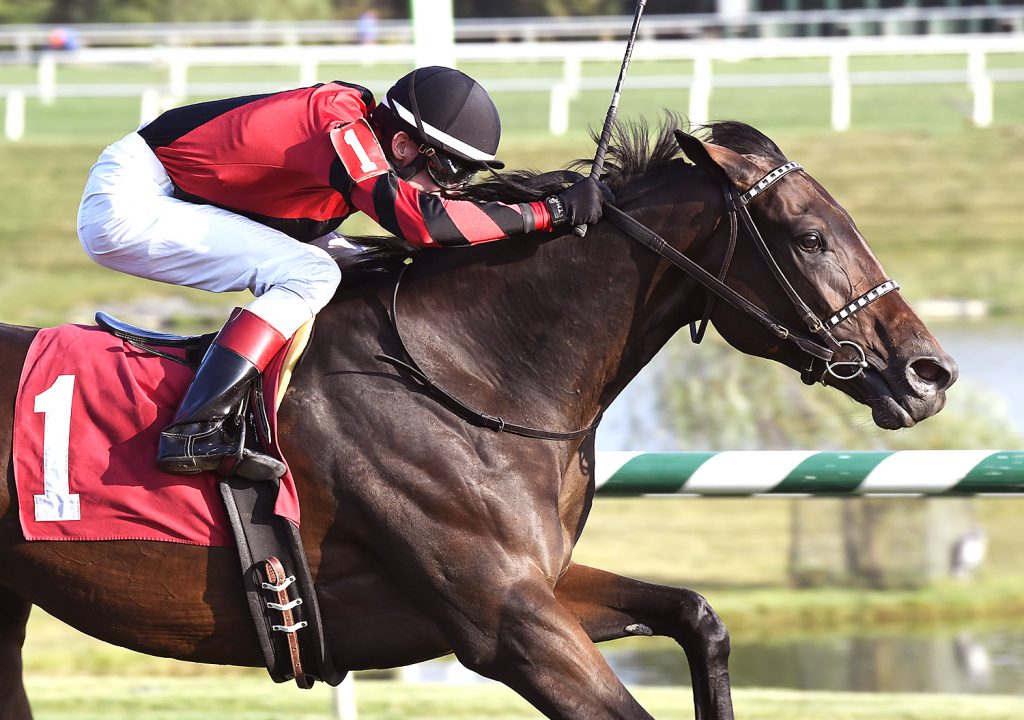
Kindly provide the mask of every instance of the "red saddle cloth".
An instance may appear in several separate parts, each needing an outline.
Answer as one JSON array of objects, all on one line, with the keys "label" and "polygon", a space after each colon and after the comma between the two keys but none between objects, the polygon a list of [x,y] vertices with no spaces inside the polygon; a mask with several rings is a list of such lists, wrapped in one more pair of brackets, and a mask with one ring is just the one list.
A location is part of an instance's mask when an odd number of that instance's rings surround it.
[{"label": "red saddle cloth", "polygon": [[[213,473],[186,476],[163,473],[154,464],[159,433],[171,420],[194,372],[191,368],[136,348],[96,326],[67,325],[40,331],[32,343],[22,372],[15,410],[13,452],[21,525],[27,540],[156,540],[208,546],[235,545]],[[298,499],[290,471],[282,479],[275,512],[297,524],[299,519]],[[286,351],[272,362],[264,376],[267,398],[275,398]],[[275,411],[267,409],[276,437]]]}]

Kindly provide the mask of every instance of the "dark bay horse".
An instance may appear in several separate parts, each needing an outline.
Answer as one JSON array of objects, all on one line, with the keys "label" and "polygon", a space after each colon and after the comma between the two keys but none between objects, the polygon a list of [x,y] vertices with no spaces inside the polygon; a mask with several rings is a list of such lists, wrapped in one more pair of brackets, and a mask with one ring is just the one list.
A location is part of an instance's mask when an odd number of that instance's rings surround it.
[{"label": "dark bay horse", "polygon": [[[648,584],[575,563],[571,557],[593,501],[594,431],[569,441],[528,438],[467,422],[378,355],[404,357],[390,319],[394,277],[350,284],[323,312],[280,411],[282,444],[299,485],[305,543],[334,663],[344,669],[397,667],[452,652],[470,669],[506,684],[551,718],[650,718],[622,685],[593,644],[630,635],[666,635],[680,643],[690,664],[697,718],[731,719],[726,627],[701,596],[692,591]],[[881,428],[907,427],[941,410],[957,367],[897,292],[879,292],[889,280],[847,213],[812,177],[798,168],[772,173],[788,161],[771,140],[740,122],[708,127],[706,144],[671,130],[671,120],[652,143],[642,127],[618,134],[608,168],[619,206],[777,321],[767,329],[753,310],[718,300],[710,311],[711,323],[737,349],[776,360],[869,406]],[[689,275],[605,221],[591,227],[585,238],[548,235],[419,255],[406,274],[397,299],[404,342],[423,370],[475,407],[515,423],[562,431],[587,428],[677,330],[706,313],[708,295]],[[259,666],[263,661],[239,580],[234,550],[148,542],[25,542],[18,524],[11,466],[12,408],[19,375],[34,329],[0,325],[0,470],[8,479],[0,487],[0,719],[21,720],[31,717],[21,678],[21,650],[28,611],[34,604],[91,636],[141,652],[206,663]],[[827,373],[821,347],[864,355],[864,371]],[[731,204],[753,185],[743,199],[770,255],[762,256],[746,223],[735,232]],[[788,329],[806,325],[818,340],[791,343]],[[818,328],[805,315],[828,318],[848,311],[845,321]]]}]

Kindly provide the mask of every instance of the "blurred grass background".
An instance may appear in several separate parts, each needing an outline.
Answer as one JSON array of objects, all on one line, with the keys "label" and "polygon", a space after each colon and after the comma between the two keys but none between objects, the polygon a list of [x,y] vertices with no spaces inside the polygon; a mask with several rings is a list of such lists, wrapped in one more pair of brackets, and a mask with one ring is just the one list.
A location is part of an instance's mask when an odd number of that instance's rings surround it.
[{"label": "blurred grass background", "polygon": [[[992,128],[978,131],[969,124],[970,93],[964,85],[853,88],[853,129],[839,135],[828,130],[828,88],[715,89],[710,106],[713,119],[740,119],[759,127],[821,182],[848,209],[910,302],[941,297],[984,300],[994,316],[1018,323],[1024,316],[1024,218],[1019,181],[1024,175],[1024,84],[1000,84],[995,87],[995,121]],[[1024,613],[1024,538],[1019,531],[1020,500],[978,500],[979,520],[990,532],[990,558],[974,585],[941,584],[923,591],[791,590],[787,576],[791,500],[599,500],[577,554],[578,560],[635,577],[693,587],[706,594],[736,634],[795,632],[811,627],[1012,616]],[[88,319],[96,308],[116,306],[132,322],[132,302],[183,297],[221,317],[237,300],[131,278],[93,265],[78,245],[75,228],[76,206],[90,166],[102,149],[138,125],[138,98],[60,99],[51,107],[29,100],[25,141],[0,143],[0,320],[41,326]],[[39,718],[160,717],[273,717],[279,699],[261,711],[251,700],[269,687],[260,670],[228,671],[140,656],[87,639],[37,611],[32,620],[25,661]],[[584,65],[585,76],[608,78],[608,92],[584,92],[572,103],[569,135],[558,139],[547,134],[548,98],[545,93],[494,94],[505,125],[500,155],[510,167],[555,168],[594,152],[586,130],[602,122],[618,66],[598,63]],[[1020,718],[1022,706],[1001,699],[895,698],[740,691],[736,703],[744,718]],[[396,688],[385,682],[359,692],[368,717],[531,717],[515,697],[502,689]],[[658,122],[663,108],[686,111],[687,92],[630,90],[627,80],[620,117]],[[163,70],[147,68],[61,68],[59,82],[167,82]],[[292,86],[293,72],[270,68],[193,68],[189,77],[196,82],[270,81]],[[488,78],[559,76],[561,66],[524,62],[516,65],[482,64],[462,68],[486,84]],[[716,64],[715,72],[828,72],[826,59]],[[322,77],[387,86],[406,67],[324,67]],[[689,717],[688,690],[643,689],[640,694],[660,717]],[[961,59],[897,58],[851,59],[851,71],[885,68],[941,69]],[[689,63],[633,63],[630,75],[679,75],[689,73]],[[98,704],[78,704],[92,686],[85,673],[138,677],[108,681]],[[294,706],[299,717],[323,717],[323,687]],[[0,84],[35,81],[32,68],[0,67]],[[990,67],[1024,67],[1024,54],[989,57]],[[176,320],[183,331],[205,329],[188,309]],[[167,675],[211,672],[213,678],[179,684]],[[344,227],[354,233],[375,231],[367,220],[356,217]],[[239,684],[222,684],[225,671]],[[60,689],[75,682],[73,695]],[[190,706],[219,709],[181,711]]]},{"label": "blurred grass background", "polygon": [[[996,84],[994,127],[979,131],[968,124],[970,94],[965,86],[943,85],[853,88],[853,129],[839,135],[828,130],[829,94],[827,88],[716,89],[710,108],[714,119],[740,119],[759,127],[818,178],[851,213],[893,277],[899,278],[910,301],[936,297],[975,298],[987,301],[994,316],[1024,316],[1024,284],[1019,281],[1021,209],[1018,180],[1024,173],[1024,84]],[[16,144],[0,142],[0,248],[6,260],[0,270],[0,305],[8,322],[44,324],[62,322],[75,307],[164,294],[227,306],[231,300],[130,279],[94,266],[77,246],[75,228],[77,204],[89,167],[103,148],[138,125],[138,98],[60,98],[50,107],[28,100],[26,140]],[[547,132],[548,98],[546,93],[495,93],[505,129],[500,154],[510,166],[552,169],[594,153],[586,130],[602,122],[611,93],[588,91],[572,102],[569,134],[557,139]],[[686,91],[627,90],[619,117],[658,123],[664,108],[686,111]],[[158,68],[69,68],[60,70],[59,82],[163,82]],[[286,68],[194,68],[189,77],[195,81],[270,81],[290,85]],[[529,63],[513,65],[485,64],[464,69],[482,80],[558,74],[559,64]],[[717,63],[715,72],[825,71],[824,60]],[[324,67],[323,75],[385,87],[404,67]],[[855,58],[867,68],[891,65],[936,70],[951,62],[948,58]],[[670,75],[688,73],[688,63],[638,62],[630,70],[637,75]],[[28,68],[0,67],[0,83],[33,81]],[[586,76],[607,77],[610,90],[616,69],[608,63],[584,64]],[[992,55],[991,66],[1024,66],[1023,55]],[[352,232],[373,232],[371,223],[358,216],[345,225]]]}]

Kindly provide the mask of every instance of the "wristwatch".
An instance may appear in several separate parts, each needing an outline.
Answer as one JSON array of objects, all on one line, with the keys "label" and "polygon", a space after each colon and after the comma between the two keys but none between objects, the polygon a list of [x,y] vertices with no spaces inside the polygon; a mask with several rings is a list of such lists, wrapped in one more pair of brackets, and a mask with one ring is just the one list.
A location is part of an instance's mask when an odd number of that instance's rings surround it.
[{"label": "wristwatch", "polygon": [[553,227],[563,224],[568,221],[567,208],[561,198],[557,196],[548,196],[544,201],[551,217],[551,222]]}]

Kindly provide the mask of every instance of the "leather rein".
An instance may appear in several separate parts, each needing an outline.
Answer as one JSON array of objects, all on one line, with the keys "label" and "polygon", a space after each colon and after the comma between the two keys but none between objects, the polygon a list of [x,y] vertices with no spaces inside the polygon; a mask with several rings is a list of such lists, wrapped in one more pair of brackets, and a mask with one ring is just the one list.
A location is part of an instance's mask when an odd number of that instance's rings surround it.
[{"label": "leather rein", "polygon": [[[837,339],[831,332],[835,327],[884,295],[899,289],[899,283],[890,279],[851,301],[823,321],[816,316],[785,275],[763,238],[747,207],[752,200],[789,173],[803,168],[799,163],[789,162],[774,169],[741,194],[729,183],[722,183],[730,225],[730,240],[724,264],[717,277],[673,247],[657,233],[609,203],[604,205],[604,219],[627,236],[681,269],[712,293],[757,321],[776,337],[793,343],[811,359],[801,374],[802,380],[809,385],[823,380],[827,373],[840,380],[851,380],[861,375],[868,366],[864,349],[854,341]],[[809,337],[791,329],[725,283],[738,233],[737,215],[775,278],[815,337]],[[413,260],[407,259],[396,279],[391,302],[391,321],[406,361],[380,353],[376,358],[392,365],[408,376],[427,392],[469,422],[493,430],[537,439],[558,440],[579,439],[591,433],[601,420],[599,415],[590,426],[569,432],[549,431],[509,422],[502,418],[475,409],[436,383],[419,366],[409,351],[401,334],[397,305],[398,290],[405,272]],[[854,359],[836,359],[845,347],[853,350]],[[706,324],[714,301],[712,297],[706,308],[702,325]],[[703,328],[692,333],[696,342],[703,333]]]},{"label": "leather rein", "polygon": [[[835,327],[886,294],[899,289],[899,282],[889,279],[831,313],[825,321],[819,319],[789,281],[762,236],[748,209],[750,202],[790,172],[803,169],[799,163],[789,162],[775,168],[741,194],[729,183],[723,183],[722,187],[730,220],[730,239],[724,266],[717,277],[673,247],[655,232],[614,206],[605,205],[604,217],[619,230],[684,271],[716,296],[755,319],[778,338],[791,342],[811,358],[809,364],[801,373],[801,378],[807,385],[823,381],[826,373],[840,380],[851,380],[861,375],[868,366],[864,349],[853,340],[838,340],[831,332]],[[724,283],[737,237],[737,216],[774,277],[815,337],[809,337],[791,329]],[[848,347],[853,353],[853,359],[836,359]],[[691,333],[696,342],[703,333],[702,329]],[[709,317],[712,303],[708,302],[704,317]]]}]

